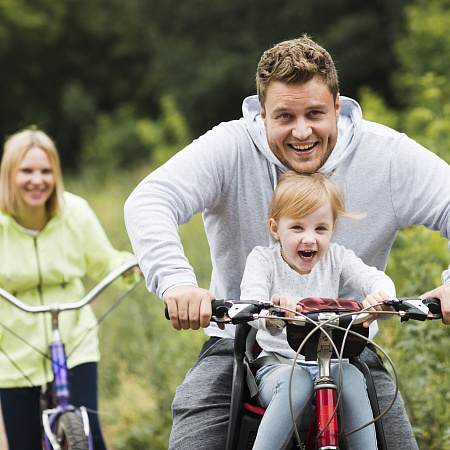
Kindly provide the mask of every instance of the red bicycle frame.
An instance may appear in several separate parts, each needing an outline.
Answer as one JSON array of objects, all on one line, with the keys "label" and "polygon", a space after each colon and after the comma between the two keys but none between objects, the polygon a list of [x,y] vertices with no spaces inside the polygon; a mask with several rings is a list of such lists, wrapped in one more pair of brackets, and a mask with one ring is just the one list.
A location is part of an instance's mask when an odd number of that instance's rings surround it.
[{"label": "red bicycle frame", "polygon": [[315,385],[316,399],[316,406],[315,413],[309,427],[306,442],[306,450],[319,448],[319,450],[323,448],[328,450],[339,449],[338,440],[338,430],[336,400],[336,392],[337,388],[330,373],[331,356],[333,351],[329,336],[331,336],[332,331],[329,327],[324,334],[323,330],[319,339],[318,348],[318,353],[319,375]]}]

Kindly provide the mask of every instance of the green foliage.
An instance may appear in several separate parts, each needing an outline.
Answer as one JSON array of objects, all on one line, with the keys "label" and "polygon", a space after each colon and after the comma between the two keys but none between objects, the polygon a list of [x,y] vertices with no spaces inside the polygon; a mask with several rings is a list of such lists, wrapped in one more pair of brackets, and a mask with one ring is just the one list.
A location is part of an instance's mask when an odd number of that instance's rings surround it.
[{"label": "green foliage", "polygon": [[[86,136],[84,143],[84,167],[87,174],[100,181],[119,169],[128,169],[152,162],[156,167],[189,143],[189,131],[184,119],[178,111],[172,98],[164,96],[161,101],[161,117],[154,121],[147,118],[140,118],[129,104],[117,108],[112,114],[99,114],[96,122]],[[83,97],[79,95],[75,98],[82,109],[90,106],[88,101],[83,101]]]},{"label": "green foliage", "polygon": [[394,46],[400,67],[392,76],[393,83],[396,89],[398,99],[405,108],[402,112],[401,129],[426,147],[431,149],[449,162],[450,160],[450,61],[446,56],[450,50],[450,37],[447,31],[450,24],[450,4],[448,0],[416,0],[406,8],[406,30],[402,37],[396,41]]},{"label": "green foliage", "polygon": [[[262,52],[275,43],[307,33],[312,35],[336,57],[343,95],[355,96],[360,85],[367,84],[389,97],[389,75],[395,64],[391,44],[403,21],[403,6],[408,0],[378,0],[372,3],[353,0],[302,2],[295,0],[276,2],[272,0],[214,0],[168,0],[161,2],[140,0],[0,0],[0,116],[0,135],[9,135],[28,125],[37,124],[57,140],[65,168],[76,172],[81,168],[84,142],[93,140],[91,126],[98,122],[99,129],[108,130],[115,127],[120,119],[154,121],[160,116],[163,98],[168,95],[174,99],[191,130],[197,135],[222,121],[241,117],[242,98],[255,93],[255,70]],[[118,147],[125,141],[136,151],[141,151],[142,134],[125,123],[122,130],[115,133],[118,144],[108,143]],[[128,138],[137,139],[135,147]]]}]

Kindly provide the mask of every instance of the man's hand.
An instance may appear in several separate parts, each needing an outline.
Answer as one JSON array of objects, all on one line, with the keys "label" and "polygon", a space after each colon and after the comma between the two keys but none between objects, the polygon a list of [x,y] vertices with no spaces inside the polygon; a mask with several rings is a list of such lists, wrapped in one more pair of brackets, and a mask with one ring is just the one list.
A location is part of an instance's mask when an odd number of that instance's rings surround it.
[{"label": "man's hand", "polygon": [[[386,300],[389,300],[389,296],[383,291],[378,291],[367,296],[363,302],[363,307],[365,308],[372,305],[372,307],[365,311],[372,313],[376,311],[389,311],[392,309],[386,305],[380,303]],[[368,328],[373,321],[377,319],[379,315],[374,315],[373,317],[362,323],[365,328]]]},{"label": "man's hand", "polygon": [[420,298],[437,298],[441,300],[441,308],[443,316],[442,320],[445,325],[450,325],[450,284],[444,284],[432,290],[421,295]]},{"label": "man's hand", "polygon": [[[209,326],[212,312],[211,307],[211,303],[216,297],[207,290],[194,286],[184,285],[171,288],[165,292],[163,299],[168,308],[168,313],[173,327],[178,330],[185,329],[191,329],[196,330],[201,327],[205,328]],[[224,324],[219,324],[220,329],[224,329]]]}]

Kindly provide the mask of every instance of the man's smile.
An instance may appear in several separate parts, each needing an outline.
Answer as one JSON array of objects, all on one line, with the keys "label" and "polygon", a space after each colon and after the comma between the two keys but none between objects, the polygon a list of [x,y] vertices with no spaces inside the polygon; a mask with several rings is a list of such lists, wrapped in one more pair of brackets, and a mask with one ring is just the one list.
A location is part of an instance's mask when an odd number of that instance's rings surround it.
[{"label": "man's smile", "polygon": [[300,152],[312,150],[317,144],[317,142],[310,144],[288,144],[293,150],[298,151],[302,151]]}]

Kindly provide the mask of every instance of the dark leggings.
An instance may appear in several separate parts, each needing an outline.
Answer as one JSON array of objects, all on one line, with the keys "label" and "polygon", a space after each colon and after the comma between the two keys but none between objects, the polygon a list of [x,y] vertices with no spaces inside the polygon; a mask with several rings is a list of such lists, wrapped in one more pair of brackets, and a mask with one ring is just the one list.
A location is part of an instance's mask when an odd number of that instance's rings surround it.
[{"label": "dark leggings", "polygon": [[[3,417],[9,448],[13,449],[42,450],[42,444],[40,418],[40,387],[27,388],[0,389],[0,397]],[[97,411],[97,363],[84,363],[69,370],[69,378],[71,389],[71,403],[75,406],[85,406],[88,410],[91,431],[95,450],[106,450],[101,432],[98,415],[89,411]]]}]

